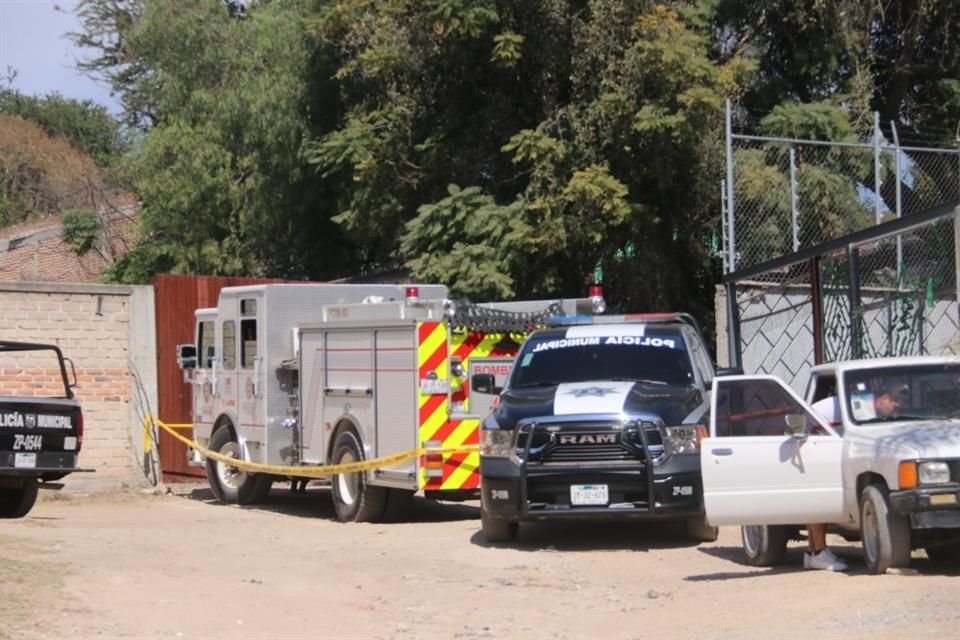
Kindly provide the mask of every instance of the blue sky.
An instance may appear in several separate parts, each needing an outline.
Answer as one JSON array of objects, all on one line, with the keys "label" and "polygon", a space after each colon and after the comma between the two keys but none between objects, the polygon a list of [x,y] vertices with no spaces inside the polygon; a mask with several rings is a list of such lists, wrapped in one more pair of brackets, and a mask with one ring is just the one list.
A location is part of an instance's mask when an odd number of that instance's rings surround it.
[{"label": "blue sky", "polygon": [[88,78],[75,69],[76,61],[89,56],[91,52],[75,48],[63,34],[79,30],[79,24],[72,12],[78,0],[0,0],[0,77],[6,77],[9,66],[18,72],[12,86],[27,95],[42,95],[56,91],[67,97],[80,100],[89,99],[106,106],[116,114],[119,110],[118,101],[109,95],[109,87]]}]

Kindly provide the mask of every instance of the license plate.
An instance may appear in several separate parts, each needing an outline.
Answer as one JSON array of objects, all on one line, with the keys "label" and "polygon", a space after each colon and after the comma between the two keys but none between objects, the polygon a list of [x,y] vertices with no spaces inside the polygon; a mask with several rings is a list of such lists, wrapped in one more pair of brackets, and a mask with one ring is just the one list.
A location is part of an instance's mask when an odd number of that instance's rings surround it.
[{"label": "license plate", "polygon": [[14,464],[15,468],[36,468],[36,453],[15,453]]},{"label": "license plate", "polygon": [[437,379],[425,378],[420,380],[420,393],[426,395],[439,395],[446,394],[450,388],[449,381],[445,379]]},{"label": "license plate", "polygon": [[609,502],[608,493],[608,486],[605,484],[597,485],[571,485],[570,489],[571,505],[575,506],[598,505],[605,505]]}]

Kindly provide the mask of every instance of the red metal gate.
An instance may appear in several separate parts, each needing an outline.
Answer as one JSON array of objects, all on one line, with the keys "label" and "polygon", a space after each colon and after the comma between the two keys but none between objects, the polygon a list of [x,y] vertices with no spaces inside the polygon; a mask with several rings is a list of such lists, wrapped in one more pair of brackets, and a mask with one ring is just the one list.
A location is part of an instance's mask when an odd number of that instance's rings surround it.
[{"label": "red metal gate", "polygon": [[[154,278],[157,357],[158,419],[169,424],[186,424],[192,422],[192,390],[190,385],[183,382],[183,377],[176,360],[176,344],[194,342],[194,311],[198,308],[213,307],[217,305],[220,289],[226,286],[257,284],[284,281],[252,278],[180,275],[163,274]],[[193,482],[206,477],[202,468],[187,466],[186,446],[160,429],[158,447],[164,482]],[[192,438],[192,429],[183,429],[183,435]]]}]

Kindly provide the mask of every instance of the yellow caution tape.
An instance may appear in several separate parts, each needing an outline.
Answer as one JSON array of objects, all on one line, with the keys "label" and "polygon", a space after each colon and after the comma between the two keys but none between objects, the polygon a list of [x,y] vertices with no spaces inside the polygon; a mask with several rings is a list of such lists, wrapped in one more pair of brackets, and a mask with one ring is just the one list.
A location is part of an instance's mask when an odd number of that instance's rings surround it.
[{"label": "yellow caution tape", "polygon": [[403,463],[423,455],[438,454],[471,453],[479,450],[478,445],[465,445],[457,447],[437,448],[421,447],[373,459],[337,465],[271,465],[245,461],[238,458],[217,453],[178,433],[176,429],[192,428],[192,424],[167,424],[150,415],[144,418],[145,430],[152,423],[163,429],[176,440],[197,451],[207,458],[218,461],[240,470],[276,475],[317,478],[389,467]]}]

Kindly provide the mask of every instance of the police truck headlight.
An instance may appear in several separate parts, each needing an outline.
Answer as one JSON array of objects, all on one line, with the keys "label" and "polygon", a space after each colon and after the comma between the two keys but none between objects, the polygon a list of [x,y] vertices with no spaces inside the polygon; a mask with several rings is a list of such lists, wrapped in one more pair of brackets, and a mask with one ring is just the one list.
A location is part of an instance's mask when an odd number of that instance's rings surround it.
[{"label": "police truck headlight", "polygon": [[664,443],[665,453],[669,455],[693,453],[698,453],[700,449],[700,443],[705,435],[705,427],[702,425],[685,425],[681,426],[669,426],[665,427],[665,436]]},{"label": "police truck headlight", "polygon": [[948,463],[940,461],[919,462],[918,469],[918,477],[920,484],[941,484],[950,482],[950,475]]},{"label": "police truck headlight", "polygon": [[511,430],[505,430],[499,429],[495,430],[481,429],[479,446],[481,455],[491,457],[510,457],[513,452],[513,440],[514,432]]}]

